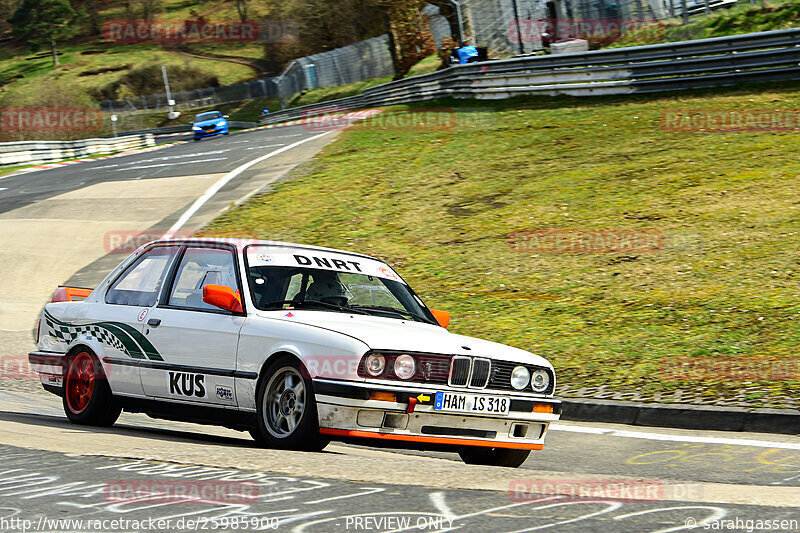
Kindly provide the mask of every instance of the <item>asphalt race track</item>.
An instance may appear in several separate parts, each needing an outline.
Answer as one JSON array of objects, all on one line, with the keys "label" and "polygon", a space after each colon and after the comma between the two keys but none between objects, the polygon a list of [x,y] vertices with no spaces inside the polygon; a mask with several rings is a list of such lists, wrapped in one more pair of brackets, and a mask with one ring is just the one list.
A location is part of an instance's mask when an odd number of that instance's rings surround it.
[{"label": "asphalt race track", "polygon": [[248,168],[226,183],[182,224],[181,230],[191,232],[202,227],[226,209],[268,186],[300,163],[311,158],[326,144],[336,137],[336,131],[325,132],[298,126],[277,128],[215,137],[168,147],[163,149],[73,165],[10,175],[0,179],[0,277],[4,282],[0,295],[0,354],[22,355],[30,350],[32,329],[42,307],[59,283],[93,288],[131,249],[122,248],[121,253],[113,253],[116,244],[143,232],[149,241],[157,239],[190,210],[195,202],[229,173],[252,161],[270,154],[275,155]]},{"label": "asphalt race track", "polygon": [[[214,174],[227,172],[242,164],[274,149],[320,134],[317,130],[294,126],[205,138],[198,142],[190,141],[162,150],[91,162],[81,163],[75,166],[20,173],[0,179],[3,189],[0,193],[0,214],[61,194],[103,182]],[[182,135],[174,138],[157,138],[158,142],[184,141]]]},{"label": "asphalt race track", "polygon": [[[553,426],[544,450],[533,454],[519,470],[465,465],[452,453],[383,449],[335,442],[319,454],[256,448],[249,435],[225,429],[150,419],[143,415],[124,414],[112,429],[73,426],[64,417],[60,399],[42,391],[34,374],[9,375],[4,368],[0,390],[0,531],[188,531],[205,530],[358,531],[571,532],[602,531],[657,532],[702,530],[800,531],[800,437],[561,422]],[[189,212],[184,229],[197,229],[228,207],[263,189],[300,163],[308,160],[336,136],[294,126],[190,142],[150,152],[0,178],[0,276],[4,281],[0,301],[0,352],[9,362],[21,361],[32,347],[30,332],[39,310],[57,284],[93,284],[124,257],[106,249],[108,232],[165,230]],[[191,211],[197,200],[230,172],[253,160],[305,141],[263,160],[229,180],[201,206]]]}]

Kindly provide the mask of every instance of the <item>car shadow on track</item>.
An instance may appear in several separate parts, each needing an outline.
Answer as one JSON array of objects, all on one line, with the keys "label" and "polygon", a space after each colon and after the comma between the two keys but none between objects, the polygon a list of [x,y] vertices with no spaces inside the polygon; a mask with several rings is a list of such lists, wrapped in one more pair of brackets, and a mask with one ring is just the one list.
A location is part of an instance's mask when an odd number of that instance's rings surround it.
[{"label": "car shadow on track", "polygon": [[[20,423],[30,426],[38,426],[65,429],[75,432],[98,434],[117,435],[153,439],[170,442],[203,443],[238,448],[261,449],[250,437],[243,433],[241,438],[202,433],[202,426],[198,426],[197,430],[170,429],[150,426],[136,425],[120,421],[111,427],[83,426],[72,423],[62,416],[49,415],[43,414],[0,411],[0,422],[6,421]],[[320,452],[314,452],[330,455],[347,455],[343,452],[334,450],[324,450]],[[153,420],[157,423],[163,421]]]},{"label": "car shadow on track", "polygon": [[84,426],[73,424],[63,417],[30,413],[0,412],[0,421],[7,421],[39,426],[69,429],[73,431],[97,434],[116,434],[139,437],[154,438],[160,440],[179,442],[201,442],[251,448],[257,448],[256,444],[248,437],[238,438],[180,430],[174,430],[162,428],[129,425],[125,423],[118,423],[111,427]]}]

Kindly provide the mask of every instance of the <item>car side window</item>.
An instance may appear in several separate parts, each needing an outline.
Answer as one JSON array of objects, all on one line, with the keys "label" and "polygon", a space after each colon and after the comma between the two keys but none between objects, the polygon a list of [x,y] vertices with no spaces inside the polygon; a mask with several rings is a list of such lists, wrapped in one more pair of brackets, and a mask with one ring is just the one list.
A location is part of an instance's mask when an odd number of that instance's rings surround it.
[{"label": "car side window", "polygon": [[106,295],[106,303],[111,304],[144,307],[150,307],[156,304],[159,291],[163,284],[170,264],[179,251],[178,247],[162,247],[153,248],[146,252],[131,265],[126,270],[111,286]]},{"label": "car side window", "polygon": [[227,249],[205,248],[188,248],[182,259],[176,275],[168,305],[201,310],[218,310],[218,308],[204,302],[202,295],[204,286],[210,284],[227,286],[238,292],[235,258],[233,252]]}]

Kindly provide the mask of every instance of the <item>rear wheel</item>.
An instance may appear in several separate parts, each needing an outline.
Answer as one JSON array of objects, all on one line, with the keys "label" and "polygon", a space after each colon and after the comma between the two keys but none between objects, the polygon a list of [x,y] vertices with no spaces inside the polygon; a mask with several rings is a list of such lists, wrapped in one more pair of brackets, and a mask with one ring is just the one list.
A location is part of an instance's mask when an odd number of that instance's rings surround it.
[{"label": "rear wheel", "polygon": [[101,426],[112,426],[120,415],[121,409],[113,397],[99,360],[90,352],[83,350],[78,352],[69,358],[64,383],[63,407],[67,416],[70,421],[77,424]]},{"label": "rear wheel", "polygon": [[292,356],[282,356],[271,364],[260,381],[257,390],[257,402],[258,427],[251,430],[251,434],[257,442],[268,447],[300,450],[319,451],[328,444],[328,440],[322,438],[319,432],[316,404],[311,379],[303,376],[300,363]]},{"label": "rear wheel", "polygon": [[523,464],[530,454],[530,450],[520,450],[503,448],[475,447],[473,448],[465,448],[459,451],[460,458],[467,464],[479,465],[500,466],[516,468]]}]

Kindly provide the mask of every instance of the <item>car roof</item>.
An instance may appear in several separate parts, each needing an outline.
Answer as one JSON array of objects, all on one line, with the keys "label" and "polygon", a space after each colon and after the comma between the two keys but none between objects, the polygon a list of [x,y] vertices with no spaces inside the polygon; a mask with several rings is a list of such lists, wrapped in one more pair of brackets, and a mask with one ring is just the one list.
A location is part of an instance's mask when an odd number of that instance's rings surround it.
[{"label": "car roof", "polygon": [[385,263],[383,260],[367,255],[354,252],[325,247],[278,241],[261,240],[242,238],[210,238],[199,237],[199,238],[164,239],[150,242],[144,246],[148,247],[154,244],[227,244],[235,246],[238,250],[242,251],[248,246],[263,246],[304,250],[324,251],[364,258]]}]

